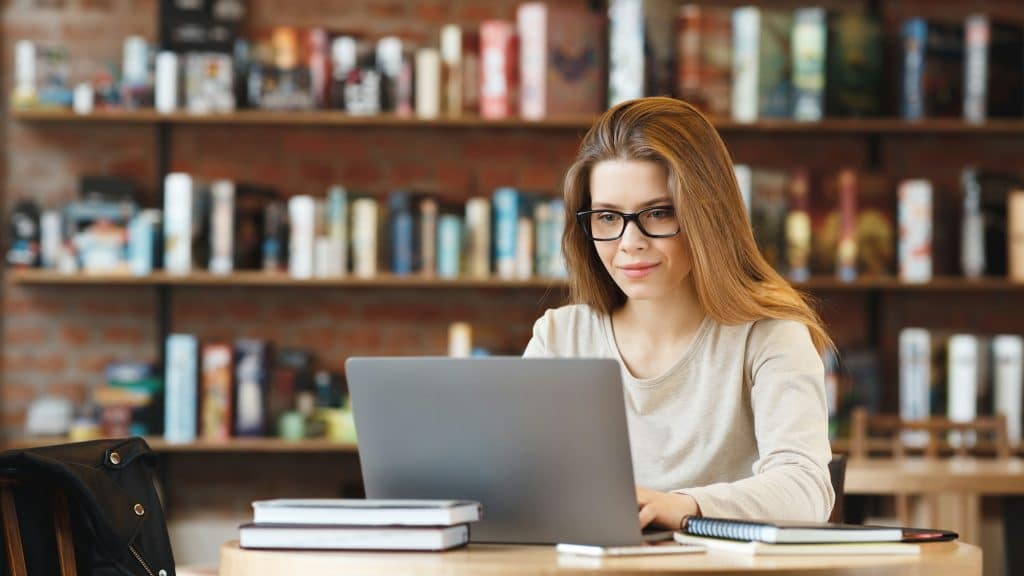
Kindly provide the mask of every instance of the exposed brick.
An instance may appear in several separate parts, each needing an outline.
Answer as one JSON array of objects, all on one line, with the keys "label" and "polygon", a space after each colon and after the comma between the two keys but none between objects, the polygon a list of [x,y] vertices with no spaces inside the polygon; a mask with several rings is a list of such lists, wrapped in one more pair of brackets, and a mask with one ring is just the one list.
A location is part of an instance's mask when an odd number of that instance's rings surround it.
[{"label": "exposed brick", "polygon": [[127,327],[120,326],[116,327],[109,327],[103,330],[102,338],[106,343],[121,344],[138,344],[145,340],[146,335],[142,329],[135,327]]},{"label": "exposed brick", "polygon": [[39,345],[49,340],[49,332],[45,328],[38,326],[7,326],[4,331],[5,344],[10,345]]},{"label": "exposed brick", "polygon": [[4,371],[9,372],[35,372],[41,374],[57,374],[66,372],[68,365],[68,358],[66,353],[43,352],[38,354],[33,350],[16,350],[14,346],[7,346],[4,351]]}]

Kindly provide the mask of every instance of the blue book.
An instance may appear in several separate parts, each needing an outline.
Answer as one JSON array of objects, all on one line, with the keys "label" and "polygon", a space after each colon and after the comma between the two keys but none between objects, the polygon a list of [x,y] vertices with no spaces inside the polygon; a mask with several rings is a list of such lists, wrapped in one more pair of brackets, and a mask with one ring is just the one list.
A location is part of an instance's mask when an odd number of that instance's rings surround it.
[{"label": "blue book", "polygon": [[165,377],[165,430],[164,434],[166,441],[182,443],[195,441],[197,429],[197,411],[198,343],[195,336],[184,334],[172,334],[167,337],[165,357],[166,370]]},{"label": "blue book", "polygon": [[521,198],[518,190],[508,187],[503,187],[496,190],[493,197],[494,223],[494,257],[496,273],[499,278],[510,279],[516,277],[517,252],[518,244],[518,224]]},{"label": "blue book", "polygon": [[927,44],[928,24],[923,18],[912,18],[903,23],[902,36],[904,51],[901,108],[902,117],[906,119],[919,119],[924,117],[924,85],[923,87],[925,49]]},{"label": "blue book", "polygon": [[389,205],[391,256],[391,264],[392,272],[398,275],[408,275],[414,270],[413,256],[415,248],[415,235],[413,214],[411,209],[409,192],[404,191],[393,191],[389,197]]},{"label": "blue book", "polygon": [[457,215],[445,214],[438,219],[438,231],[437,252],[438,276],[445,278],[455,278],[459,276],[460,272],[462,237],[462,225],[461,220]]},{"label": "blue book", "polygon": [[549,269],[542,273],[548,276],[558,278],[564,278],[568,275],[564,257],[562,250],[562,238],[565,226],[565,207],[563,199],[555,199],[551,201],[551,211],[552,215],[551,226],[548,236]]}]

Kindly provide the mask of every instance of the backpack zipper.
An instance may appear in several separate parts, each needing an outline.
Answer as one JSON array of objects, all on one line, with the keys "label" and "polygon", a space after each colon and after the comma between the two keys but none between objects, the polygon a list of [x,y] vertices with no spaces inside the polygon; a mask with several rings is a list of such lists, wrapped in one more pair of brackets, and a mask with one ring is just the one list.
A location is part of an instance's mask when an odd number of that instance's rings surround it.
[{"label": "backpack zipper", "polygon": [[129,549],[132,554],[144,569],[149,576],[156,576],[149,566],[145,561],[140,554],[133,545],[129,545]]}]

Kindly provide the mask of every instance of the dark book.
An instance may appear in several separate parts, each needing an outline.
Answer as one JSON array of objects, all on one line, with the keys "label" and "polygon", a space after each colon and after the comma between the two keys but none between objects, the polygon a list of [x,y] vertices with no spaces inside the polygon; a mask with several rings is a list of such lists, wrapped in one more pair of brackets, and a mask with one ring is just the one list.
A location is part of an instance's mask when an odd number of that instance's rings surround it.
[{"label": "dark book", "polygon": [[752,179],[751,224],[758,246],[764,257],[772,267],[781,272],[786,269],[786,221],[788,206],[787,173],[782,171],[763,169],[754,169]]},{"label": "dark book", "polygon": [[268,430],[267,404],[268,394],[268,367],[269,347],[266,341],[243,339],[235,342],[234,353],[234,432],[236,436],[265,436]]},{"label": "dark book", "polygon": [[246,14],[245,0],[167,0],[160,2],[160,25],[161,47],[175,52],[208,51],[231,53],[243,20]]},{"label": "dark book", "polygon": [[766,118],[792,118],[792,106],[793,72],[791,46],[793,23],[793,15],[791,11],[762,9],[759,51],[758,81],[759,117]]},{"label": "dark book", "polygon": [[828,21],[828,31],[826,77],[825,87],[826,111],[827,116],[848,117],[867,117],[881,115],[882,107],[883,48],[881,27],[878,19],[868,15],[845,12],[830,14]]},{"label": "dark book", "polygon": [[[272,188],[247,184],[238,184],[235,189],[234,206],[234,239],[233,244],[234,270],[257,270],[264,267],[263,249],[264,245],[264,237],[267,232],[267,207],[277,199],[277,192]],[[280,234],[276,230],[273,234]]]},{"label": "dark book", "polygon": [[1020,117],[1024,112],[1024,26],[1003,22],[993,21],[986,15],[979,14],[968,17],[965,24],[965,53],[963,115],[969,121],[980,122],[989,117]]},{"label": "dark book", "polygon": [[964,37],[962,24],[912,18],[903,24],[903,62],[901,110],[903,118],[914,119],[937,117],[960,117],[963,109],[963,59]]}]

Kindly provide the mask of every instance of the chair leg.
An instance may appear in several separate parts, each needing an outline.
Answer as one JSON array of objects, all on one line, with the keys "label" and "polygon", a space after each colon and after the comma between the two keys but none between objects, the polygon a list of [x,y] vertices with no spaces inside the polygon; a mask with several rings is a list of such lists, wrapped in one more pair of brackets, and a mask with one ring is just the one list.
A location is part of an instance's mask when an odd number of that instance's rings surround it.
[{"label": "chair leg", "polygon": [[54,497],[54,515],[56,539],[58,555],[62,576],[77,576],[77,572],[69,509],[67,495],[63,490],[58,490]]},{"label": "chair leg", "polygon": [[9,566],[11,576],[27,576],[27,570],[18,520],[13,490],[8,484],[0,488],[0,509],[2,509],[3,527]]}]

